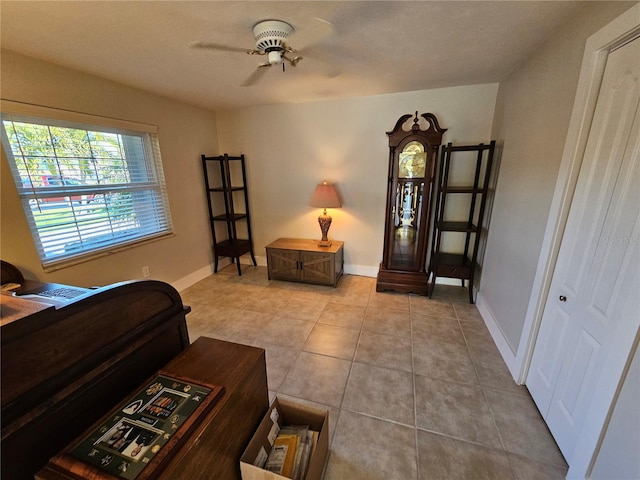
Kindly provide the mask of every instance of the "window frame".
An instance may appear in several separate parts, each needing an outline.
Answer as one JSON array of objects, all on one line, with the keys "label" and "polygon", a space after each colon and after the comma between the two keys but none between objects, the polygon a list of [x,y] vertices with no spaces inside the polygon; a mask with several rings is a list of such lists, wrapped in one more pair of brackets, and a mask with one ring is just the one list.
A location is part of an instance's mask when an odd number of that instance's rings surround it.
[{"label": "window frame", "polygon": [[[157,126],[48,107],[17,102],[3,99],[1,104],[2,120],[2,144],[38,256],[45,271],[53,271],[174,235],[170,208],[157,132]],[[131,176],[134,171],[146,171],[151,176],[146,181],[134,180],[118,183],[73,184],[73,179],[68,177],[59,166],[52,175],[60,185],[35,186],[30,179],[29,185],[23,185],[24,177],[20,173],[17,161],[25,157],[15,156],[4,126],[5,120],[76,129],[128,136],[139,137],[141,150],[143,154],[135,168],[127,161],[128,157],[123,154],[121,159],[126,165],[127,176]],[[111,232],[112,238],[98,241],[94,243],[82,241],[81,248],[74,252],[51,255],[46,252],[41,240],[43,225],[38,226],[32,210],[33,200],[40,203],[43,198],[63,198],[73,210],[74,199],[86,198],[104,193],[134,193],[137,191],[147,192],[142,203],[131,198],[130,205],[134,209],[159,205],[160,220],[153,221],[154,215],[148,213],[135,219],[139,223],[122,237]],[[82,221],[74,219],[73,226],[82,232]],[[107,212],[105,218],[112,222],[112,213]]]}]

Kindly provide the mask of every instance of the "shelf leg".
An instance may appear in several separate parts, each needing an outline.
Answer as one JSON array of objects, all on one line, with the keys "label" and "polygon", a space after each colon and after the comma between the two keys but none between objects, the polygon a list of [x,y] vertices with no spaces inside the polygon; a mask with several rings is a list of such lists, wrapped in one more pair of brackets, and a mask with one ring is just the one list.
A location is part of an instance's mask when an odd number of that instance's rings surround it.
[{"label": "shelf leg", "polygon": [[436,278],[436,277],[435,273],[432,273],[431,281],[429,281],[430,274],[429,276],[428,274],[427,294],[428,298],[432,298],[433,291],[435,286]]},{"label": "shelf leg", "polygon": [[237,268],[239,276],[241,276],[242,275],[240,261],[240,257],[238,257],[234,260],[236,260]]},{"label": "shelf leg", "polygon": [[214,255],[214,273],[217,273],[218,269],[218,258],[220,258],[216,255]]},{"label": "shelf leg", "polygon": [[475,304],[475,302],[473,296],[474,275],[474,270],[473,267],[470,273],[470,277],[467,282],[469,294],[469,298],[470,304]]}]

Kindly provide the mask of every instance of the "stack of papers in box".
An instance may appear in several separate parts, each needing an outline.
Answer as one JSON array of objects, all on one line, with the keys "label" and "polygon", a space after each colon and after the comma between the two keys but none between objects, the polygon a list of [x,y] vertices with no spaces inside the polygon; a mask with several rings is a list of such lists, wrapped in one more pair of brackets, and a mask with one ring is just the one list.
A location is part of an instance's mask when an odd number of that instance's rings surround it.
[{"label": "stack of papers in box", "polygon": [[299,480],[305,478],[310,456],[315,446],[317,440],[318,432],[310,430],[308,426],[284,426],[279,432],[272,449],[263,467],[266,470],[294,480]]},{"label": "stack of papers in box", "polygon": [[240,460],[242,480],[322,480],[329,451],[328,411],[304,404],[284,399],[275,398],[253,436]]}]

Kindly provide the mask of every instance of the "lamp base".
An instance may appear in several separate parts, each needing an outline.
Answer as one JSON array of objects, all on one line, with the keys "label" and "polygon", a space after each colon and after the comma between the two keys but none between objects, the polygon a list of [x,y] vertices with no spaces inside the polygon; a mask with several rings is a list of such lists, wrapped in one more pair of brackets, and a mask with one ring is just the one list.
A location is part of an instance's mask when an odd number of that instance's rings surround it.
[{"label": "lamp base", "polygon": [[327,215],[326,208],[323,214],[318,217],[318,221],[322,232],[322,237],[318,244],[319,247],[326,247],[331,246],[331,242],[328,238],[328,231],[331,224],[332,220],[331,216]]}]

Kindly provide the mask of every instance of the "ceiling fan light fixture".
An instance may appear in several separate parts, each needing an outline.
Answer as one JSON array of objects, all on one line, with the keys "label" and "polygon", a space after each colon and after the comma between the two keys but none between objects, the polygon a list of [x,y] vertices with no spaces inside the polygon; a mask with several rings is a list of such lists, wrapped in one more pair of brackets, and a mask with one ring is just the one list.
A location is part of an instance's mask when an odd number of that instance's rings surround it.
[{"label": "ceiling fan light fixture", "polygon": [[276,20],[265,20],[260,22],[259,22],[253,27],[253,31],[256,42],[256,49],[265,51],[270,48],[276,47],[283,48],[283,42],[294,30],[292,26],[284,21]]},{"label": "ceiling fan light fixture", "polygon": [[268,63],[274,65],[272,64],[277,64],[282,63],[282,51],[277,50],[273,50],[268,52]]}]

